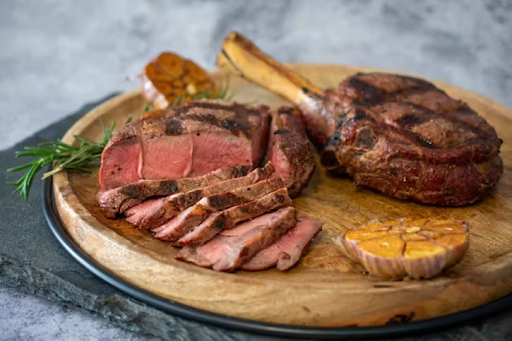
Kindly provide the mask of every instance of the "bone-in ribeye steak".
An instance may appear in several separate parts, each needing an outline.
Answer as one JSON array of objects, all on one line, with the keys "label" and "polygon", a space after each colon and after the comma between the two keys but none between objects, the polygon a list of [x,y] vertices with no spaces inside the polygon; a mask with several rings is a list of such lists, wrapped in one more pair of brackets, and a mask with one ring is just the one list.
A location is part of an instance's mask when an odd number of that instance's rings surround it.
[{"label": "bone-in ribeye steak", "polygon": [[460,206],[473,203],[485,197],[496,185],[503,171],[503,166],[499,151],[502,141],[491,126],[465,103],[455,100],[429,82],[415,78],[383,73],[359,73],[342,81],[337,91],[327,90],[321,98],[314,94],[320,107],[303,109],[308,134],[315,145],[322,150],[322,163],[331,170],[350,174],[356,184],[367,186],[394,197],[414,200],[421,203],[451,206]]},{"label": "bone-in ribeye steak", "polygon": [[103,151],[99,176],[100,186],[105,190],[123,186],[142,179],[175,179],[202,175],[221,168],[245,165],[258,166],[266,150],[270,117],[268,106],[251,107],[235,103],[228,103],[224,101],[202,100],[170,109],[165,114],[154,118],[142,119],[125,125],[109,142]]}]

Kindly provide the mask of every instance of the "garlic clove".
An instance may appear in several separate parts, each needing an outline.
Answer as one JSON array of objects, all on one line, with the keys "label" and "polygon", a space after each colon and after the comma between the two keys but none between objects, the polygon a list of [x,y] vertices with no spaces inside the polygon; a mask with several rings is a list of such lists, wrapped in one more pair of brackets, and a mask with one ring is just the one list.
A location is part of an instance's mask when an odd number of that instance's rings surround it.
[{"label": "garlic clove", "polygon": [[376,239],[364,240],[358,244],[359,257],[363,266],[367,269],[370,274],[378,277],[391,278],[391,279],[403,277],[405,273],[405,269],[402,262],[398,261],[402,253],[405,246],[405,243],[399,236],[395,235],[393,236],[388,236]]},{"label": "garlic clove", "polygon": [[447,250],[442,246],[436,244],[430,241],[408,241],[403,254],[405,270],[410,277],[416,279],[424,278],[427,279],[436,276],[442,271],[446,264],[446,256]]}]

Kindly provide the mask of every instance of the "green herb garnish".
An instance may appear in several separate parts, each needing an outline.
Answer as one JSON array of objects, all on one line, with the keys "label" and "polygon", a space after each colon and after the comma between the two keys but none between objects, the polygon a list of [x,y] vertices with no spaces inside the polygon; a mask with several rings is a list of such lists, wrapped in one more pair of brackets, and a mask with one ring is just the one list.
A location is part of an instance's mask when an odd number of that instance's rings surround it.
[{"label": "green herb garnish", "polygon": [[[76,140],[80,142],[80,146],[75,146],[65,143],[60,140],[56,142],[45,142],[41,143],[36,147],[25,147],[23,151],[15,151],[16,157],[33,157],[32,161],[20,166],[8,169],[7,172],[18,172],[26,170],[25,174],[16,181],[7,183],[16,187],[13,193],[19,192],[26,202],[28,198],[30,190],[36,175],[45,167],[54,164],[53,169],[43,174],[42,180],[47,178],[64,170],[85,173],[92,173],[88,166],[90,162],[100,159],[104,148],[113,135],[114,129],[114,123],[110,126],[103,126],[104,134],[102,141],[98,143],[88,141],[77,135],[74,136]],[[196,95],[193,99],[194,101],[202,99],[221,99],[230,100],[234,97],[228,94],[229,77],[225,84],[221,86],[218,92],[207,91]],[[184,102],[184,98],[178,98],[172,105],[172,107],[178,106]],[[151,104],[146,104],[144,112],[151,110]],[[132,118],[131,116],[126,123],[131,122]]]},{"label": "green herb garnish", "polygon": [[86,140],[79,136],[75,135],[75,139],[80,142],[80,146],[75,146],[65,143],[60,140],[56,142],[44,142],[39,144],[38,147],[25,147],[23,151],[16,151],[16,157],[33,157],[34,160],[18,167],[8,169],[7,172],[17,172],[28,169],[24,175],[18,180],[14,182],[8,182],[8,184],[16,186],[15,192],[19,191],[21,196],[27,201],[30,189],[36,175],[41,169],[54,163],[54,167],[51,171],[44,173],[42,180],[64,170],[88,173],[92,172],[87,166],[90,162],[101,158],[102,151],[112,136],[115,123],[110,126],[103,126],[104,136],[101,142],[95,143]]}]

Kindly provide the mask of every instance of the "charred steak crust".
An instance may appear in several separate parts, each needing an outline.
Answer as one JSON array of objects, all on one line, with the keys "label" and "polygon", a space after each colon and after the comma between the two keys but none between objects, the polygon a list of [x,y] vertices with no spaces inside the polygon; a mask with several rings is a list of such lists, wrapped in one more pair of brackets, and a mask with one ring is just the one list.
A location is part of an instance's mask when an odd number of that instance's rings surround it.
[{"label": "charred steak crust", "polygon": [[254,167],[260,164],[267,146],[267,139],[270,120],[269,108],[265,106],[252,107],[236,103],[218,100],[201,100],[166,110],[164,114],[135,121],[126,125],[112,138],[104,149],[99,175],[100,186],[104,190],[120,187],[142,179],[174,179],[202,175],[219,168],[247,164]]},{"label": "charred steak crust", "polygon": [[282,188],[254,200],[235,206],[229,208],[225,210],[211,214],[208,218],[195,228],[178,240],[178,245],[199,245],[207,242],[220,232],[226,229],[231,229],[237,224],[246,220],[253,219],[266,213],[283,207],[292,206],[292,201],[289,196],[286,188]]},{"label": "charred steak crust", "polygon": [[337,92],[330,90],[325,92],[322,106],[315,112],[304,110],[308,134],[316,146],[322,149],[321,163],[331,170],[349,174],[357,185],[364,185],[394,197],[429,204],[448,206],[461,206],[474,203],[482,199],[495,187],[503,172],[503,166],[499,151],[502,141],[497,135],[493,127],[466,104],[452,98],[429,82],[415,78],[383,73],[359,73],[341,82]]},{"label": "charred steak crust", "polygon": [[115,218],[118,213],[122,213],[132,207],[151,197],[166,196],[179,192],[193,190],[201,187],[234,178],[238,178],[247,175],[251,168],[249,165],[241,165],[241,166],[222,168],[199,177],[178,179],[179,180],[140,180],[128,185],[123,186],[109,190],[101,191],[97,192],[97,200],[103,214],[108,218]]},{"label": "charred steak crust", "polygon": [[313,174],[316,166],[314,156],[306,131],[303,119],[299,110],[291,107],[281,107],[272,115],[271,132],[268,154],[276,169],[276,173],[280,176],[288,189],[290,197],[294,198],[300,194],[309,181]]},{"label": "charred steak crust", "polygon": [[143,229],[156,228],[189,207],[197,203],[200,199],[233,190],[239,187],[253,184],[271,177],[274,173],[274,168],[272,163],[268,162],[264,167],[256,168],[245,176],[219,181],[209,183],[205,181],[203,185],[188,191],[183,191],[170,196],[158,199],[149,205],[143,203],[126,211],[127,221],[133,225]]}]

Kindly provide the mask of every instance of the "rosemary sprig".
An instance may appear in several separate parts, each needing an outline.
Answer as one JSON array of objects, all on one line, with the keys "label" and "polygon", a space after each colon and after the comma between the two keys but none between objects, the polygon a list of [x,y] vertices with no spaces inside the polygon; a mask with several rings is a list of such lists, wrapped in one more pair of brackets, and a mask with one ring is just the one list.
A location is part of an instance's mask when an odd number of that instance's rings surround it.
[{"label": "rosemary sprig", "polygon": [[[8,169],[7,172],[18,172],[26,170],[23,176],[16,181],[7,183],[16,187],[13,193],[19,192],[26,202],[28,198],[30,190],[36,175],[45,167],[54,164],[53,169],[43,174],[42,180],[47,178],[64,170],[87,173],[92,173],[88,166],[90,162],[100,159],[104,148],[113,135],[114,129],[114,123],[110,126],[103,126],[104,134],[102,141],[98,143],[88,141],[77,135],[74,136],[76,140],[80,142],[80,146],[74,146],[61,141],[40,143],[37,147],[25,147],[23,151],[15,151],[16,157],[33,157],[32,161],[20,166]],[[230,100],[234,97],[228,93],[229,89],[229,77],[226,82],[221,85],[218,92],[207,91],[197,94],[193,99],[194,101],[202,99],[223,99]],[[184,97],[179,97],[172,105],[172,107],[178,106],[184,102]],[[144,107],[144,112],[151,110],[150,103]],[[127,124],[131,121],[132,117],[126,122]]]},{"label": "rosemary sprig", "polygon": [[[209,90],[199,93],[192,97],[192,101],[197,101],[203,99],[223,99],[229,101],[235,96],[229,93],[229,77],[226,77],[226,81],[220,85],[218,92],[213,92],[213,90]],[[186,96],[182,96],[176,98],[173,103],[169,104],[168,108],[173,108],[179,106],[185,102]],[[144,110],[148,110],[147,106]]]},{"label": "rosemary sprig", "polygon": [[79,136],[75,135],[75,139],[80,142],[80,146],[75,146],[65,143],[60,140],[53,142],[44,142],[39,144],[38,147],[25,147],[23,151],[16,151],[16,157],[30,157],[34,158],[31,162],[17,167],[8,169],[7,172],[17,172],[27,170],[23,176],[14,182],[7,182],[11,185],[16,186],[14,193],[19,191],[25,202],[28,198],[30,190],[36,175],[43,168],[54,163],[54,167],[51,171],[44,173],[42,179],[44,179],[58,173],[65,169],[72,171],[90,173],[91,171],[87,166],[90,162],[101,158],[102,151],[113,134],[115,123],[110,126],[103,126],[104,134],[102,141],[98,143],[94,143],[86,140]]},{"label": "rosemary sprig", "polygon": [[214,93],[210,90],[200,93],[195,96],[193,100],[208,99],[224,99],[228,101],[230,101],[234,96],[231,94],[229,94],[229,77],[226,77],[226,81],[220,85],[218,92]]}]

